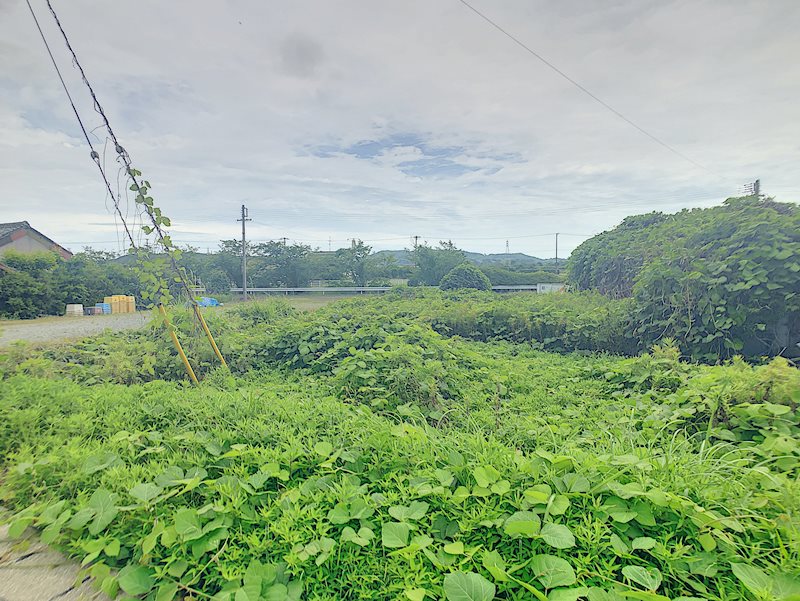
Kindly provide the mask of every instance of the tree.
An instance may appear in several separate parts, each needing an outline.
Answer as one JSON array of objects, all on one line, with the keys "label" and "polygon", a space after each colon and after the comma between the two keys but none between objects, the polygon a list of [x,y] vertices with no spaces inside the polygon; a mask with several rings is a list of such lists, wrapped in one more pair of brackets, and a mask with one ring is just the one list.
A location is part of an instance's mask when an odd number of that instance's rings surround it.
[{"label": "tree", "polygon": [[443,277],[440,283],[440,288],[443,290],[466,289],[491,290],[491,284],[487,276],[477,267],[470,263],[464,262],[455,267]]},{"label": "tree", "polygon": [[418,284],[434,286],[438,285],[442,278],[456,266],[466,261],[463,251],[455,247],[451,241],[440,241],[438,248],[430,247],[426,244],[417,246],[413,251],[413,255],[416,266],[416,271],[412,280],[412,284]]},{"label": "tree", "polygon": [[372,248],[366,245],[360,240],[353,239],[351,247],[336,250],[336,256],[342,264],[342,271],[347,278],[353,281],[354,285],[359,286],[366,286],[366,261],[371,252]]},{"label": "tree", "polygon": [[309,246],[298,244],[287,245],[281,242],[271,241],[253,245],[252,254],[262,259],[256,261],[252,274],[253,282],[256,286],[279,286],[296,287],[304,285],[308,282],[306,258],[311,251]]},{"label": "tree", "polygon": [[34,277],[38,276],[53,269],[63,259],[57,254],[50,251],[41,251],[24,253],[11,249],[4,252],[2,256],[2,261],[7,265],[19,271],[24,272]]},{"label": "tree", "polygon": [[106,263],[120,256],[119,253],[112,251],[108,251],[95,249],[89,246],[84,246],[82,252],[74,254],[73,259],[77,257],[83,257],[88,260],[98,263]]}]

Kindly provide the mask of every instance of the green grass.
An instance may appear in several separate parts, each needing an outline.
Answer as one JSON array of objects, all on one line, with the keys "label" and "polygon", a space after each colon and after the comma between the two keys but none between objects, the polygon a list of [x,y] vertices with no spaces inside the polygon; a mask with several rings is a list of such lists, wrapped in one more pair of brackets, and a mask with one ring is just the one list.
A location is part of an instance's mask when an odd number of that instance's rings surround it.
[{"label": "green grass", "polygon": [[[31,525],[41,529],[43,538],[79,558],[105,591],[155,599],[431,599],[454,601],[531,598],[556,600],[797,599],[800,562],[797,372],[779,361],[756,368],[740,362],[714,368],[683,364],[668,346],[638,358],[544,352],[527,343],[449,339],[431,330],[420,303],[386,299],[347,301],[298,316],[281,303],[253,304],[213,316],[235,374],[204,366],[205,380],[198,388],[187,386],[155,332],[100,339],[31,356],[5,357],[0,384],[0,454],[2,503],[14,512],[12,531]],[[152,382],[123,361],[139,364],[138,354],[154,352]],[[109,383],[127,368],[132,385]],[[120,352],[111,365],[93,356]],[[191,348],[195,362],[204,359],[199,347]],[[177,320],[184,337],[192,324]]]}]

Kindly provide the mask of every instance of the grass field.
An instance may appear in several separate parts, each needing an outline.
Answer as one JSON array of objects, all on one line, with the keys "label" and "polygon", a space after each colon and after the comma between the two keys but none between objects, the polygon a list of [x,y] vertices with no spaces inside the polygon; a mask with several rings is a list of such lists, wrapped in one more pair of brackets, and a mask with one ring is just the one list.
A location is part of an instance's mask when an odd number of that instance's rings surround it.
[{"label": "grass field", "polygon": [[[754,367],[739,360],[719,367],[685,364],[669,344],[630,359],[597,352],[548,353],[541,346],[585,345],[586,317],[567,323],[562,309],[556,321],[564,330],[559,344],[541,324],[542,341],[516,341],[522,331],[512,305],[541,321],[552,301],[538,298],[446,297],[432,293],[420,298],[389,297],[346,300],[303,314],[284,302],[250,303],[209,315],[232,370],[220,370],[200,342],[186,344],[205,381],[198,387],[189,387],[160,331],[148,330],[0,357],[0,448],[3,503],[13,511],[12,534],[33,525],[46,541],[77,557],[107,594],[152,599],[384,599],[480,601],[495,599],[588,600],[800,599],[799,374],[782,359]],[[192,321],[175,316],[181,337],[191,342]]]}]

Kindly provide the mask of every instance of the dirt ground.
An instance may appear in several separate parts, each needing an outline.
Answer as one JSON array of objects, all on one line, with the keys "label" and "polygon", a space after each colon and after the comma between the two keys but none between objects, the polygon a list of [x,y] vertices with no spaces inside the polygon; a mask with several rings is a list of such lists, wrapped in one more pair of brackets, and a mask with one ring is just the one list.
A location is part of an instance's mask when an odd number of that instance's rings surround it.
[{"label": "dirt ground", "polygon": [[[30,320],[16,320],[0,321],[0,348],[4,348],[17,341],[40,342],[51,342],[78,339],[100,333],[107,329],[114,331],[121,331],[138,328],[146,324],[151,317],[149,312],[145,311],[140,313],[75,317],[53,316]],[[352,298],[351,295],[292,295],[275,297],[286,301],[295,308],[302,311],[312,311],[343,298]],[[239,303],[229,303],[226,307],[234,306]],[[265,300],[261,297],[256,300]]]},{"label": "dirt ground", "polygon": [[149,312],[138,313],[74,317],[49,317],[31,320],[7,321],[0,321],[0,348],[5,347],[16,341],[45,342],[64,340],[77,339],[100,333],[107,329],[118,331],[138,328],[146,324],[151,317]]}]

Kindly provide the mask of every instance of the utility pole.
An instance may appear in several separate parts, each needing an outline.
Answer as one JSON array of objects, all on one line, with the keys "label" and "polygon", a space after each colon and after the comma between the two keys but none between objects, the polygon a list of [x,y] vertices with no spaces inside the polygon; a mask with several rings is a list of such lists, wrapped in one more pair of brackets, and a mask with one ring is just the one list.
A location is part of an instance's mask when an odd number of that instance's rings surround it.
[{"label": "utility pole", "polygon": [[558,239],[559,233],[555,233],[555,261],[556,273],[560,272],[559,271],[558,260]]},{"label": "utility pole", "polygon": [[328,251],[331,252],[332,250],[332,237],[329,236],[328,245]]},{"label": "utility pole", "polygon": [[412,236],[412,237],[414,241],[414,249],[416,249],[418,245],[418,241],[420,237],[419,235]]},{"label": "utility pole", "polygon": [[285,246],[287,245],[288,237],[283,237],[279,239],[282,241],[283,246]]},{"label": "utility pole", "polygon": [[246,228],[246,222],[253,220],[248,218],[248,211],[245,205],[242,203],[241,210],[241,218],[236,220],[242,222],[242,300],[247,301],[247,263]]}]

